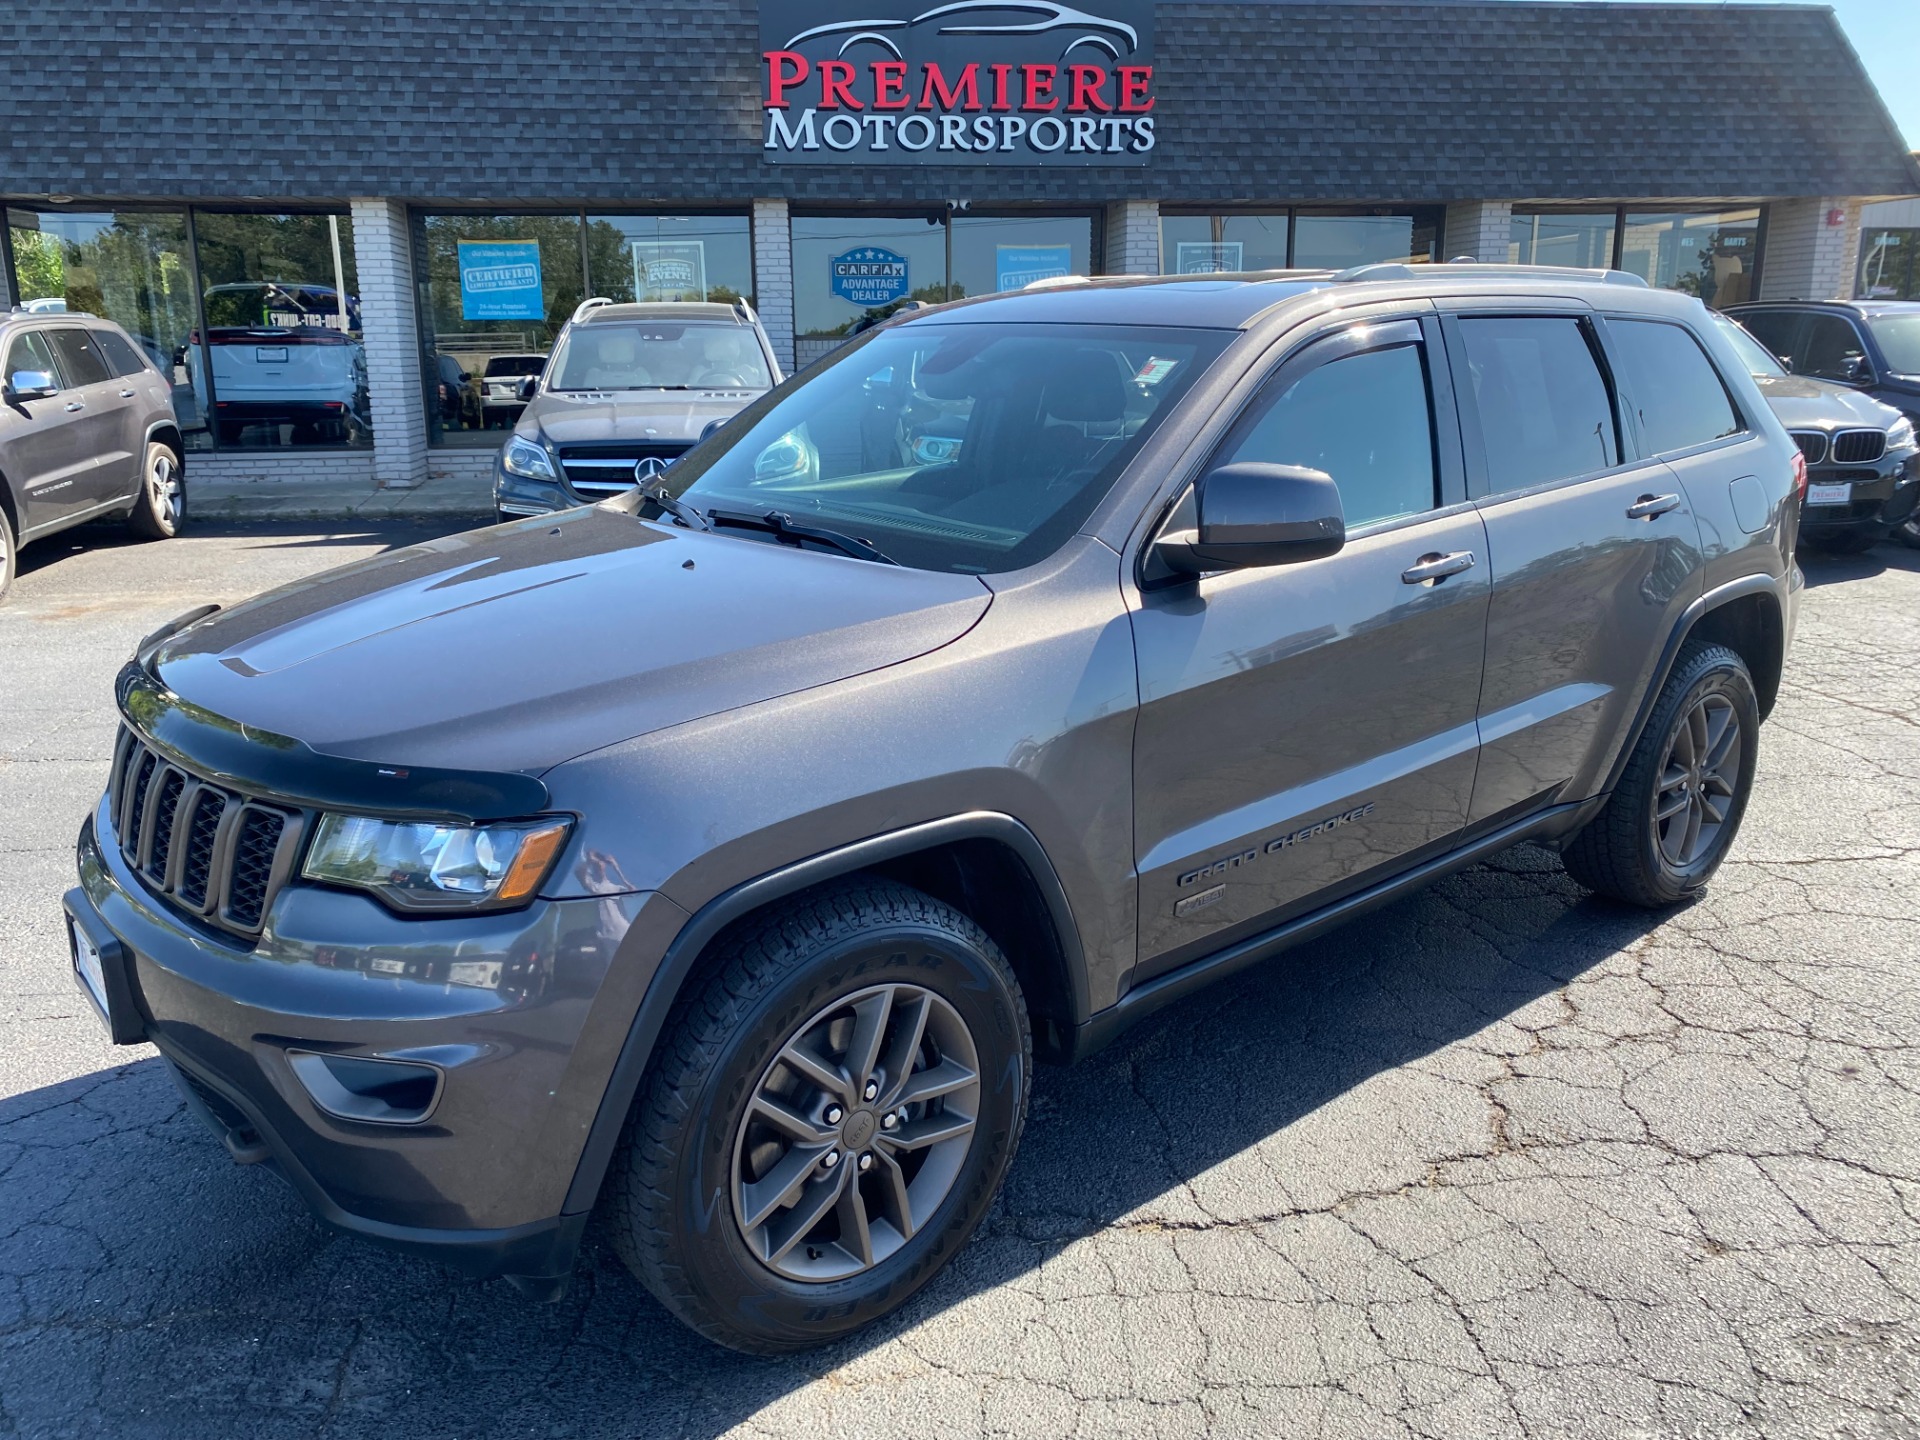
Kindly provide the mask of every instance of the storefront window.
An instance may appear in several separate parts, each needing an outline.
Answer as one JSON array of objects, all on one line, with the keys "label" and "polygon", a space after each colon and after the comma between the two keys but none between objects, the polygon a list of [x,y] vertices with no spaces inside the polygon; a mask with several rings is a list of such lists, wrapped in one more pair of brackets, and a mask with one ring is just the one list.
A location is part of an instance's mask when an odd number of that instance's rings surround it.
[{"label": "storefront window", "polygon": [[1617,216],[1613,209],[1594,212],[1515,212],[1510,220],[1509,262],[1513,263],[1606,269],[1613,267]]},{"label": "storefront window", "polygon": [[1619,268],[1643,277],[1653,286],[1694,295],[1716,309],[1754,299],[1753,284],[1759,247],[1760,211],[1754,208],[1723,212],[1626,213],[1622,227]]},{"label": "storefront window", "polygon": [[1352,210],[1304,210],[1228,213],[1171,210],[1161,214],[1161,268],[1164,273],[1203,273],[1294,268],[1339,270],[1359,265],[1389,262],[1427,263],[1436,260],[1443,212],[1435,206],[1404,209]]},{"label": "storefront window", "polygon": [[1436,260],[1442,213],[1429,207],[1406,212],[1350,213],[1339,214],[1295,212],[1292,263],[1294,268],[1321,268],[1342,269],[1358,265],[1388,262],[1430,263]]},{"label": "storefront window", "polygon": [[83,311],[110,319],[126,330],[172,385],[176,416],[189,447],[204,448],[210,443],[208,428],[190,380],[189,351],[195,325],[195,301],[184,212],[52,212],[15,208],[7,211],[16,298],[30,309]]},{"label": "storefront window", "polygon": [[804,367],[833,349],[860,326],[893,313],[909,301],[932,303],[1020,288],[1039,279],[1093,272],[1093,218],[1088,214],[960,215],[953,218],[950,238],[943,212],[901,215],[795,216],[792,225],[797,365]]},{"label": "storefront window", "polygon": [[202,412],[211,416],[220,447],[370,446],[371,413],[350,219],[344,214],[245,214],[196,211],[194,221],[205,317],[204,345],[196,336],[185,357],[192,390]]},{"label": "storefront window", "polygon": [[576,213],[508,215],[440,214],[421,217],[420,234],[427,291],[424,365],[430,435],[435,444],[496,446],[521,411],[517,383],[527,373],[537,373],[564,323],[587,294],[583,273],[581,217]]},{"label": "storefront window", "polygon": [[1286,211],[1241,214],[1167,213],[1161,214],[1161,271],[1171,274],[1194,274],[1281,269],[1287,267],[1288,215]]},{"label": "storefront window", "polygon": [[752,304],[753,278],[750,224],[746,216],[627,215],[586,217],[588,261],[593,293],[620,302],[702,300],[723,303],[743,299]]},{"label": "storefront window", "polygon": [[1920,299],[1920,262],[1915,261],[1920,252],[1920,228],[1891,228],[1873,227],[1863,231],[1856,295],[1862,298],[1906,300]]}]

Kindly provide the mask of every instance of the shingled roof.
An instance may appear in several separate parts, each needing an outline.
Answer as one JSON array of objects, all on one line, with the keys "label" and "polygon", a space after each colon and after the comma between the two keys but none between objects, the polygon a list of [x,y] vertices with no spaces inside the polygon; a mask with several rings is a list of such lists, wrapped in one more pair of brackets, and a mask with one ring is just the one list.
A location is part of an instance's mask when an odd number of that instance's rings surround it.
[{"label": "shingled roof", "polygon": [[739,0],[649,4],[594,0],[384,0],[126,0],[85,8],[54,0],[17,0],[0,14],[0,53],[10,57],[0,116],[11,136],[0,193],[130,198],[329,199],[371,194],[424,200],[726,203],[781,194],[813,202],[936,202],[949,196],[1072,204],[1130,197],[1199,202],[1894,195],[1920,192],[1920,174],[1830,10],[1822,6],[1514,3],[1162,3],[1155,13],[1160,146],[1143,169],[769,166],[760,151],[757,8]]}]

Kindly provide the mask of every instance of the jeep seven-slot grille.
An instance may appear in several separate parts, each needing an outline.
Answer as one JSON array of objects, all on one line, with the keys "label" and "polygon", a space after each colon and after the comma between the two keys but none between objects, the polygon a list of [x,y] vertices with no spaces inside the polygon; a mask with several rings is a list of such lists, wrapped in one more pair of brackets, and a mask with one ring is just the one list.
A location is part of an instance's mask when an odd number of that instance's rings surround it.
[{"label": "jeep seven-slot grille", "polygon": [[568,485],[579,495],[601,498],[624,493],[637,484],[636,468],[643,459],[658,460],[663,468],[678,459],[691,445],[687,442],[646,442],[632,441],[608,444],[562,445],[559,449],[559,458]]},{"label": "jeep seven-slot grille", "polygon": [[1875,429],[1853,429],[1836,432],[1832,444],[1832,457],[1835,463],[1851,465],[1871,464],[1878,461],[1884,453],[1886,437],[1885,432]]},{"label": "jeep seven-slot grille", "polygon": [[301,813],[257,801],[183,770],[123,728],[117,745],[109,795],[111,817],[120,851],[145,884],[172,907],[235,934],[250,937],[259,933],[273,895],[286,878],[301,829]]}]

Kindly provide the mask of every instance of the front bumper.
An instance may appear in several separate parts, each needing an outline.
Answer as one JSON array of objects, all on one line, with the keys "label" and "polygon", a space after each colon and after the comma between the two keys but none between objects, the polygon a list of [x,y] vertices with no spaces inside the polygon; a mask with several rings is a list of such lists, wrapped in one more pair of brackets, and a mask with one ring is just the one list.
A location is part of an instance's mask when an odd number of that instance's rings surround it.
[{"label": "front bumper", "polygon": [[1875,466],[1817,466],[1808,472],[1809,495],[1815,493],[1816,486],[1844,483],[1849,486],[1849,500],[1839,504],[1802,503],[1800,534],[1815,537],[1867,530],[1885,532],[1911,517],[1920,499],[1920,453],[1910,450],[1892,453]]},{"label": "front bumper", "polygon": [[[367,1238],[433,1256],[475,1274],[506,1274],[543,1288],[568,1272],[586,1214],[564,1212],[581,1154],[648,979],[684,913],[662,897],[640,894],[537,902],[522,911],[421,921],[392,915],[369,896],[291,884],[277,895],[257,946],[199,927],[145,890],[113,843],[100,843],[111,822],[104,805],[83,826],[77,848],[79,884],[65,899],[72,922],[95,940],[127,1011],[118,1040],[151,1040],[240,1162],[266,1161],[292,1183],[324,1222]],[[378,1124],[339,1118],[322,1110],[289,1061],[292,1051],[431,1063],[443,1076],[436,1104],[418,1124]],[[449,979],[454,964],[466,965],[463,984]]]}]

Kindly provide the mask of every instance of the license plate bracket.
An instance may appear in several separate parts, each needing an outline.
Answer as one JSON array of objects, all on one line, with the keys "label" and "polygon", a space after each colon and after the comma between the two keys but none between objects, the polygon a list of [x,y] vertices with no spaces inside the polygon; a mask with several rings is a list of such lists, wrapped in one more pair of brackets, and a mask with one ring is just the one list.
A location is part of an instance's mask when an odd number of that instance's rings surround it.
[{"label": "license plate bracket", "polygon": [[1851,503],[1852,495],[1852,486],[1847,483],[1810,484],[1806,493],[1806,504],[1811,505],[1843,505]]},{"label": "license plate bracket", "polygon": [[70,891],[64,907],[70,944],[70,955],[75,981],[116,1044],[134,1044],[146,1041],[145,1026],[133,997],[125,948],[96,922],[87,924],[84,896]]}]

